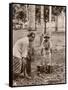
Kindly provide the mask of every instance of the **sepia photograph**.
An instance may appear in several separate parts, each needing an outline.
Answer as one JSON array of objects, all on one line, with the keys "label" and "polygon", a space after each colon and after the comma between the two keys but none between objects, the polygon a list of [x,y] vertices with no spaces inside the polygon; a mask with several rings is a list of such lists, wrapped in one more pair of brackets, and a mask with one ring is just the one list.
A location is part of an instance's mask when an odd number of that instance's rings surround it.
[{"label": "sepia photograph", "polygon": [[9,55],[9,85],[13,87],[28,86],[51,85],[62,84],[66,84],[66,6],[52,5],[35,4],[17,3],[10,3],[9,6],[9,37],[10,41],[9,50],[10,48]]}]

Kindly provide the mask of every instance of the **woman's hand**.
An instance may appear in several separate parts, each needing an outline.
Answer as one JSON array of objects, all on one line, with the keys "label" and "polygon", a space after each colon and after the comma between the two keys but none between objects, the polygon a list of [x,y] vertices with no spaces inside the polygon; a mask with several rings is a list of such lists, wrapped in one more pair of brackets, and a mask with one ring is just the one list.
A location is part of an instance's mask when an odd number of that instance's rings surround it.
[{"label": "woman's hand", "polygon": [[26,58],[23,57],[22,60],[23,64],[26,64]]}]

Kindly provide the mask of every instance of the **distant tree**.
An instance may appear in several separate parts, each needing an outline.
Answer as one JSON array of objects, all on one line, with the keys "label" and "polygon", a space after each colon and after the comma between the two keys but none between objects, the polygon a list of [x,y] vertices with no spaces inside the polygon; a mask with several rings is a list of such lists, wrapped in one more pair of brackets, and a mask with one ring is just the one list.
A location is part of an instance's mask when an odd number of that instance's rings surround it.
[{"label": "distant tree", "polygon": [[49,6],[44,6],[44,21],[47,22],[49,21]]},{"label": "distant tree", "polygon": [[16,14],[17,10],[21,7],[20,6],[19,4],[13,4],[13,18],[16,18]]},{"label": "distant tree", "polygon": [[45,34],[47,30],[46,29],[46,24],[49,20],[49,6],[44,6],[44,16],[45,28],[44,32]]},{"label": "distant tree", "polygon": [[17,12],[17,19],[21,20],[22,22],[26,22],[26,9],[25,5],[21,5]]},{"label": "distant tree", "polygon": [[17,18],[23,22],[26,22],[26,13],[23,11],[19,11],[17,17]]},{"label": "distant tree", "polygon": [[39,24],[41,21],[41,6],[40,5],[36,5],[35,8],[35,12],[36,20]]},{"label": "distant tree", "polygon": [[22,21],[22,22],[26,22],[26,9],[25,5],[17,4],[13,4],[13,18],[15,18]]},{"label": "distant tree", "polygon": [[52,6],[52,14],[55,15],[55,23],[56,21],[55,31],[58,31],[58,17],[61,13],[63,9],[64,11],[64,7],[62,6]]}]

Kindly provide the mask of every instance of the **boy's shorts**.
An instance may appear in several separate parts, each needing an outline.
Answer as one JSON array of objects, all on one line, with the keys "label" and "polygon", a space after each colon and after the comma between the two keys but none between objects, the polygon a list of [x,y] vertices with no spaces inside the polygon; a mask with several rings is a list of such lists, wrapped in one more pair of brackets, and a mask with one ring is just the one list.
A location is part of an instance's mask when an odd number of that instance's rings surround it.
[{"label": "boy's shorts", "polygon": [[43,62],[42,60],[43,64],[44,65],[50,65],[51,63],[51,52],[47,50],[48,51],[44,51],[43,58]]}]

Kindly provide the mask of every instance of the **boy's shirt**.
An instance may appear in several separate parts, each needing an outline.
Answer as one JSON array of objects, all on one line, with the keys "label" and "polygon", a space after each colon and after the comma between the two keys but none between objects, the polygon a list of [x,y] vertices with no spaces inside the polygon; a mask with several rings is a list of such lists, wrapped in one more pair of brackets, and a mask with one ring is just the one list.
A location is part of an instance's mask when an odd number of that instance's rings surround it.
[{"label": "boy's shirt", "polygon": [[44,55],[46,53],[44,52],[49,52],[50,53],[52,48],[52,44],[50,40],[46,42],[44,40],[42,47],[41,54]]}]

